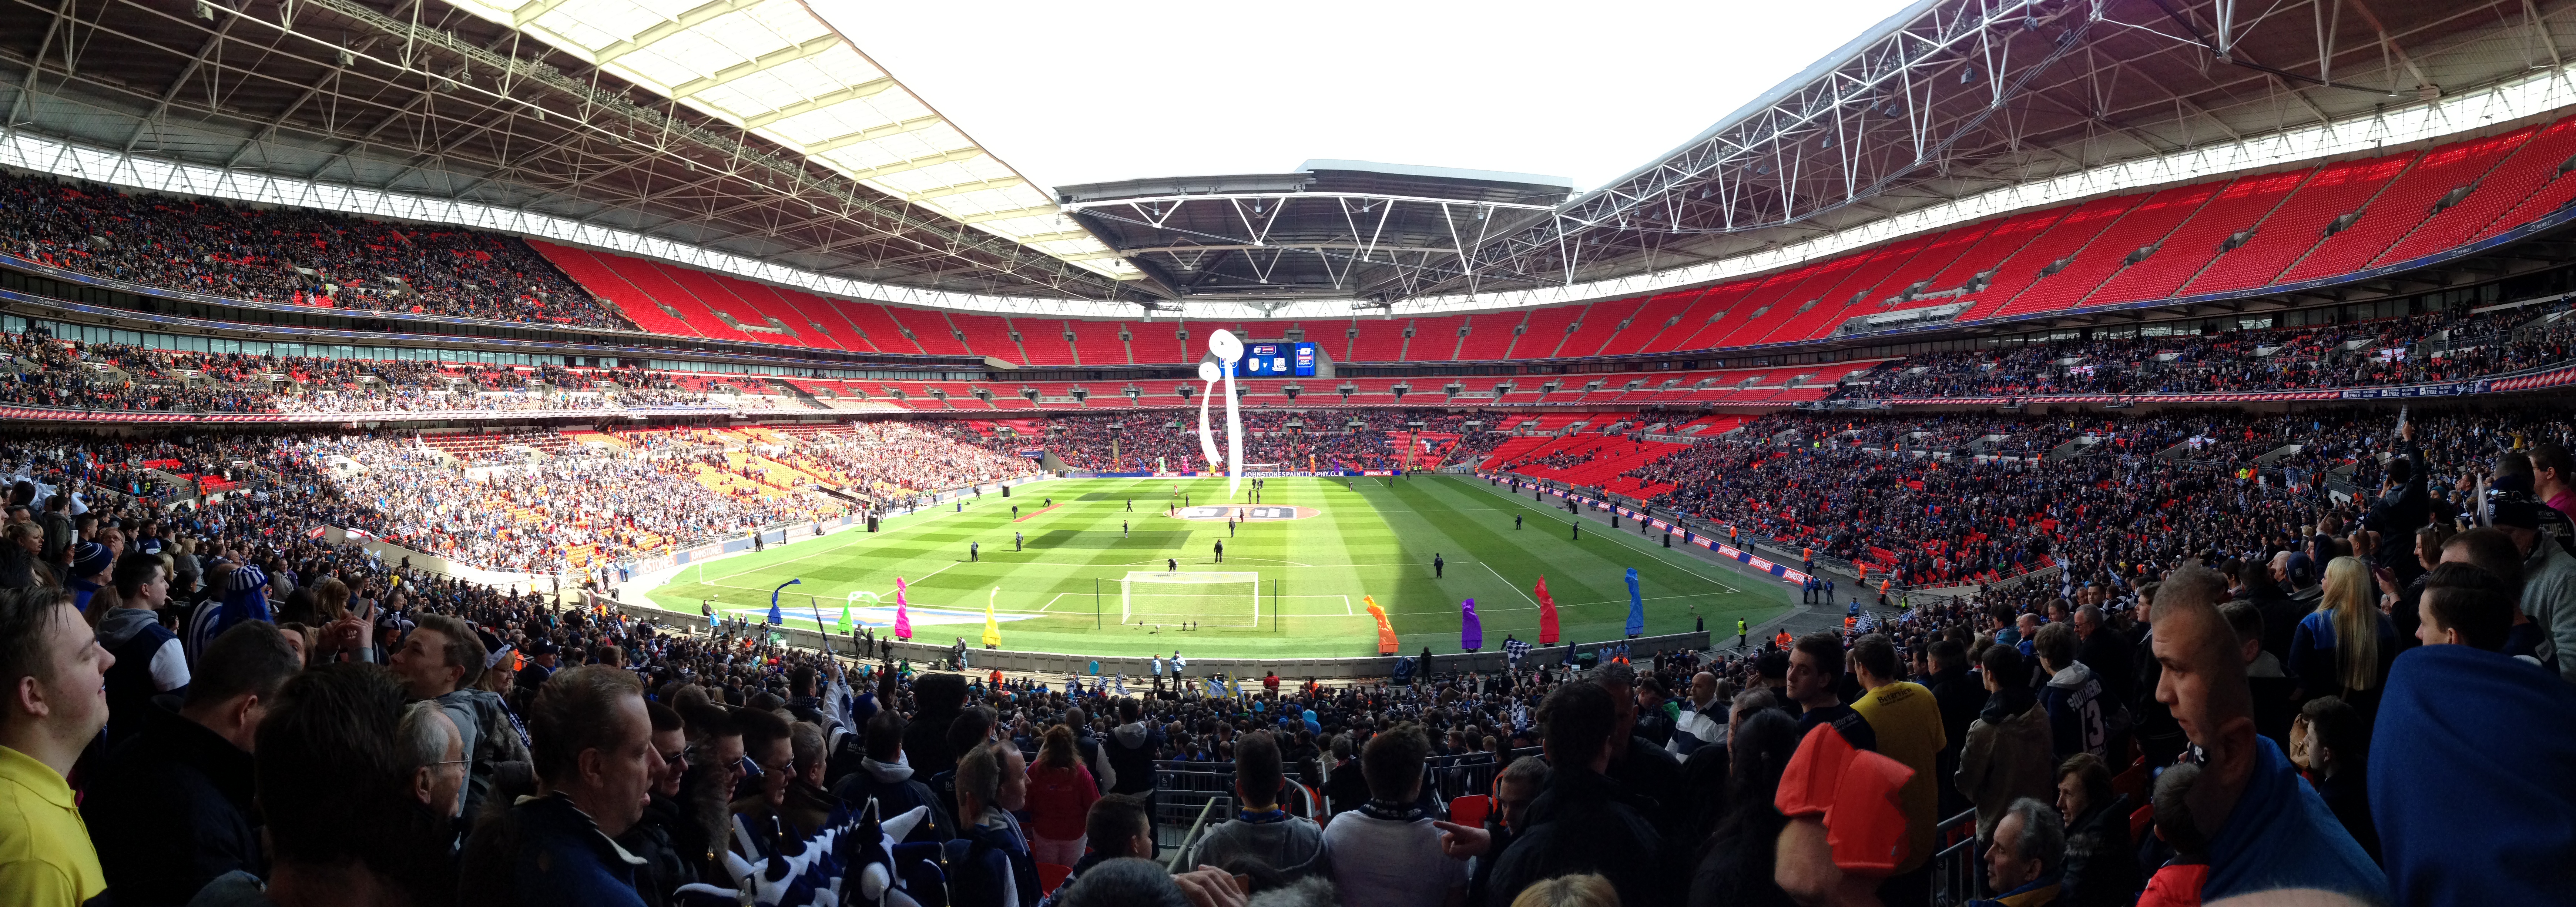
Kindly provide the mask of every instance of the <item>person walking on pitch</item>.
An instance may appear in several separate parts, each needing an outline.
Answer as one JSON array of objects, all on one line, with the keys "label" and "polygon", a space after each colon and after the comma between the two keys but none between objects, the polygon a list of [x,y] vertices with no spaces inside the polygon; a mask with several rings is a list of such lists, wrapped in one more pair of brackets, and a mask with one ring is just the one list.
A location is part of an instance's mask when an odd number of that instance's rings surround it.
[{"label": "person walking on pitch", "polygon": [[970,561],[980,561],[980,542],[970,542],[969,550],[970,556]]},{"label": "person walking on pitch", "polygon": [[1224,547],[1221,539],[1214,544],[1214,562],[1221,564],[1223,560]]},{"label": "person walking on pitch", "polygon": [[1440,554],[1435,553],[1433,564],[1435,571],[1435,579],[1441,578],[1444,574],[1445,562]]}]

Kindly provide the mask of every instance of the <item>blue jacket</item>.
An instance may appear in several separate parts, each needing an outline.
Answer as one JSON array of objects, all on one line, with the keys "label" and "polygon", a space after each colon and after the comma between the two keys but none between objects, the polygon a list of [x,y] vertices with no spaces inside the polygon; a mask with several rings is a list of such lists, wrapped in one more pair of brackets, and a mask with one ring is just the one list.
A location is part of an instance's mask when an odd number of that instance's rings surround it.
[{"label": "blue jacket", "polygon": [[2551,672],[2496,652],[2446,645],[2414,648],[2396,658],[2375,724],[2369,778],[2369,799],[2397,903],[2418,907],[2563,903],[2576,883],[2576,778],[2567,768],[2576,765],[2576,689]]},{"label": "blue jacket", "polygon": [[2374,904],[2387,902],[2387,878],[2337,820],[2323,799],[2299,777],[2278,747],[2268,738],[2256,737],[2255,765],[2243,792],[2209,847],[2210,873],[2201,894],[2205,903],[2236,895],[2292,888],[2317,889],[2348,894]]}]

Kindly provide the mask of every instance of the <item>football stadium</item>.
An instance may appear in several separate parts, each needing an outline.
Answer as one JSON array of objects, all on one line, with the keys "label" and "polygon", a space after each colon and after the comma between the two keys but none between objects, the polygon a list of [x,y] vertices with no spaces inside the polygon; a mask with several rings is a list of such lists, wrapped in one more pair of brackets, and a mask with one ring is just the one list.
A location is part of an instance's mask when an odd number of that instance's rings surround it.
[{"label": "football stadium", "polygon": [[2576,876],[2576,144],[2576,0],[1836,0],[1786,7],[1715,3],[972,6],[781,0],[21,0],[0,12],[0,666],[0,905],[1046,907],[2465,905],[2567,903]]}]

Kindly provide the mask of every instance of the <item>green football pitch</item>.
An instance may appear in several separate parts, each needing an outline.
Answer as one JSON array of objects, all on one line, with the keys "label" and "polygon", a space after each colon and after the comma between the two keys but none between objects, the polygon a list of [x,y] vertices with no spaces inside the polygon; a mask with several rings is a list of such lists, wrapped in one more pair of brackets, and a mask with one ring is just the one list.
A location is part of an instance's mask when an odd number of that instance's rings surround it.
[{"label": "green football pitch", "polygon": [[1458,651],[1461,600],[1474,598],[1489,650],[1499,650],[1506,633],[1536,643],[1539,612],[1532,586],[1543,576],[1558,609],[1564,641],[1597,642],[1622,637],[1629,609],[1625,569],[1637,569],[1648,635],[1690,631],[1702,617],[1713,632],[1741,618],[1756,624],[1788,608],[1787,586],[1593,522],[1574,540],[1563,508],[1493,492],[1481,478],[1277,478],[1266,481],[1259,506],[1298,518],[1228,523],[1172,516],[1175,485],[1196,505],[1225,504],[1223,479],[1089,479],[1043,482],[936,510],[884,522],[879,533],[852,532],[689,567],[649,595],[661,606],[695,616],[705,602],[727,615],[765,620],[773,588],[796,579],[777,599],[790,627],[830,626],[857,592],[853,616],[886,634],[901,577],[917,641],[979,640],[989,600],[1006,650],[1137,656],[1176,649],[1204,657],[1350,657],[1376,654],[1377,633],[1363,601],[1370,596],[1386,611],[1405,651]]}]

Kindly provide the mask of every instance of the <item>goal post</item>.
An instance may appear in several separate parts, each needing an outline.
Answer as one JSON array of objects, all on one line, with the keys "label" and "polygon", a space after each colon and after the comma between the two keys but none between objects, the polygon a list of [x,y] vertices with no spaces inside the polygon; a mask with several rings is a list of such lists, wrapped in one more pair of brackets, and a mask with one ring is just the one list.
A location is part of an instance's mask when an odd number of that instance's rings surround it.
[{"label": "goal post", "polygon": [[1194,622],[1210,626],[1256,627],[1261,615],[1258,572],[1200,571],[1129,571],[1120,582],[1122,624]]}]

